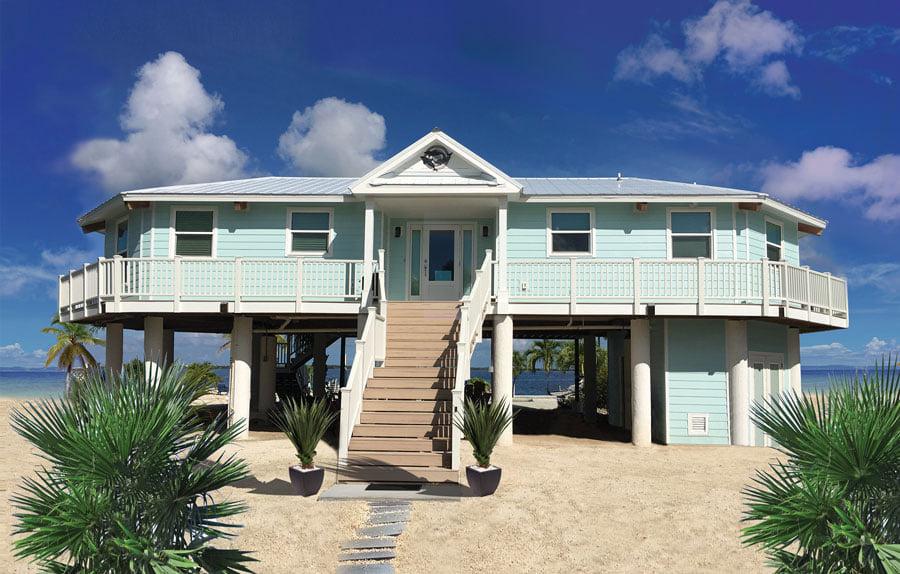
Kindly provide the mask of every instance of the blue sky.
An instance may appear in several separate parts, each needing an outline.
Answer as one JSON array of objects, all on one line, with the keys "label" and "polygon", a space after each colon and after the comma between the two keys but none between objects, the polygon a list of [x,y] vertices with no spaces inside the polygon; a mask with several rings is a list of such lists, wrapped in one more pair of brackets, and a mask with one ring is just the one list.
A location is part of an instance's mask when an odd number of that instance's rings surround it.
[{"label": "blue sky", "polygon": [[[541,3],[462,3],[246,3],[5,2],[0,5],[0,283],[0,366],[37,365],[51,340],[39,332],[54,311],[56,274],[99,254],[99,237],[84,236],[73,221],[80,213],[122,188],[260,174],[348,174],[389,156],[437,125],[512,176],[607,176],[616,174],[707,183],[766,191],[830,221],[825,235],[802,242],[803,263],[849,277],[851,288],[851,329],[802,336],[804,364],[862,364],[881,351],[900,348],[900,12],[885,2],[756,3],[722,0],[715,2]],[[215,340],[197,335],[190,346],[196,358],[214,355]],[[126,353],[139,352],[140,335],[131,335]]]}]

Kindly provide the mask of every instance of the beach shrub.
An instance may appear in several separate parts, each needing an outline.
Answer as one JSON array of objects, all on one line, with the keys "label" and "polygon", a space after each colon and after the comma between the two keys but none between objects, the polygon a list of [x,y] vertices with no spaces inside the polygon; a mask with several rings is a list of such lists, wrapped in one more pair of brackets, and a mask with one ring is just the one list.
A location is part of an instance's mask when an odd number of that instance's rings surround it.
[{"label": "beach shrub", "polygon": [[485,379],[478,377],[473,377],[465,383],[464,393],[466,400],[470,400],[482,404],[490,403],[491,397],[491,386]]},{"label": "beach shrub", "polygon": [[462,432],[465,438],[473,446],[473,454],[479,466],[489,468],[491,455],[502,433],[512,424],[513,416],[508,413],[508,401],[504,398],[498,401],[488,404],[466,400],[463,415],[457,414],[453,421],[455,426]]},{"label": "beach shrub", "polygon": [[752,407],[751,418],[772,439],[783,456],[781,461],[771,465],[767,472],[759,471],[751,485],[744,490],[748,506],[744,520],[753,522],[743,530],[745,544],[762,546],[779,572],[900,572],[900,375],[893,357],[889,357],[871,374],[866,372],[839,380],[832,380],[827,394],[800,395],[789,393]]},{"label": "beach shrub", "polygon": [[312,468],[317,446],[336,418],[337,413],[331,411],[328,400],[322,399],[296,401],[292,398],[287,398],[282,404],[281,408],[273,410],[270,416],[273,423],[286,435],[293,445],[302,468],[307,469]]},{"label": "beach shrub", "polygon": [[197,418],[190,407],[198,385],[178,366],[160,370],[157,380],[148,382],[141,369],[125,369],[107,381],[99,369],[88,370],[76,394],[67,399],[30,402],[10,415],[13,429],[37,448],[47,464],[36,476],[24,479],[21,491],[10,499],[17,510],[15,553],[52,572],[142,573],[217,572],[250,572],[245,565],[252,560],[246,552],[213,547],[210,543],[233,535],[222,519],[240,514],[246,508],[238,501],[216,501],[211,493],[247,476],[247,465],[237,457],[216,453],[233,441],[242,428],[238,425],[225,429],[221,417],[208,425]]}]

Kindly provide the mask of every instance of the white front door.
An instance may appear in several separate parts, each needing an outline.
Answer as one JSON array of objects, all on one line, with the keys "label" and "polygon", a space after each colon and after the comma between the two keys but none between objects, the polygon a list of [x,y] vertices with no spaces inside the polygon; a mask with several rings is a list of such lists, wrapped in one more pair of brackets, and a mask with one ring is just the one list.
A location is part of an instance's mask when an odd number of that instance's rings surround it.
[{"label": "white front door", "polygon": [[[784,358],[782,354],[774,353],[751,353],[749,358],[750,368],[750,391],[751,410],[754,403],[762,403],[764,399],[773,398],[787,390],[788,386],[785,379]],[[755,446],[772,446],[771,438],[755,425],[751,419],[750,423],[751,433],[751,444]]]},{"label": "white front door", "polygon": [[460,234],[458,225],[425,225],[424,230],[424,239],[422,263],[422,298],[428,300],[459,300],[462,295],[462,286],[460,248]]}]

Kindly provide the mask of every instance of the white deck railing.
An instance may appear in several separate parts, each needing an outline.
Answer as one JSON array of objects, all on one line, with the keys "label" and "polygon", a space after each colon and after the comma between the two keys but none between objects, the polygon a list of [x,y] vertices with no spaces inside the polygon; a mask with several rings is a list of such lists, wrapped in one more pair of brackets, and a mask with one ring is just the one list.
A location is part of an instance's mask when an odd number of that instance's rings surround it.
[{"label": "white deck railing", "polygon": [[176,303],[202,301],[234,302],[238,308],[242,302],[272,301],[297,302],[301,301],[344,302],[363,301],[369,287],[363,280],[363,260],[286,258],[268,259],[252,258],[219,259],[182,257],[166,258],[103,258],[59,277],[59,306],[61,315],[97,306],[100,301],[169,301]]},{"label": "white deck railing", "polygon": [[723,261],[702,259],[680,260],[603,260],[583,258],[565,259],[511,259],[507,261],[507,289],[510,303],[568,302],[574,306],[580,303],[625,303],[633,305],[635,312],[644,304],[684,303],[695,304],[702,310],[706,304],[758,305],[764,308],[767,315],[770,306],[778,305],[841,318],[848,317],[847,283],[844,279],[781,262],[767,261]]},{"label": "white deck railing", "polygon": [[[475,273],[475,277],[469,295],[463,298],[458,315],[457,358],[454,388],[452,392],[452,402],[451,417],[455,417],[463,407],[465,383],[471,376],[471,358],[475,346],[481,339],[482,327],[491,301],[492,289],[492,251],[486,249],[484,263]],[[451,420],[452,454],[452,470],[458,470],[460,466],[460,446],[462,437],[461,432]]]},{"label": "white deck railing", "polygon": [[366,384],[373,374],[376,364],[385,360],[387,332],[387,298],[384,289],[384,250],[379,250],[378,262],[372,267],[379,286],[377,308],[374,304],[374,290],[369,290],[370,296],[367,300],[364,325],[361,333],[356,342],[354,358],[346,385],[340,390],[340,402],[339,463],[344,464],[347,460],[350,440],[355,426],[359,423]]}]

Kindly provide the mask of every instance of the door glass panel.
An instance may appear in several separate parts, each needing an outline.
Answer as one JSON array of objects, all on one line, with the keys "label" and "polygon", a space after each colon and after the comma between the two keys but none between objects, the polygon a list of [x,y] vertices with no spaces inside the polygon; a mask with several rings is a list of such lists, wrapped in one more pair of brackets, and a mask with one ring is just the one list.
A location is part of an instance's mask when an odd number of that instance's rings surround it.
[{"label": "door glass panel", "polygon": [[777,396],[781,391],[781,369],[780,365],[776,364],[769,364],[770,374],[770,395]]},{"label": "door glass panel", "polygon": [[411,231],[410,242],[410,296],[420,296],[421,261],[421,240],[422,234],[421,230],[415,229]]},{"label": "door glass panel", "polygon": [[455,264],[455,233],[453,230],[430,230],[429,235],[428,262],[428,280],[434,282],[450,282],[454,281]]},{"label": "door glass panel", "polygon": [[[764,396],[764,365],[756,362],[753,366],[753,399],[754,403],[762,404]],[[764,433],[755,425],[753,425],[753,432],[754,444],[758,446],[764,445]]]},{"label": "door glass panel", "polygon": [[472,280],[472,271],[473,267],[472,256],[473,231],[468,229],[462,230],[463,236],[463,252],[462,256],[463,260],[463,274],[464,292],[468,293],[471,288]]}]

